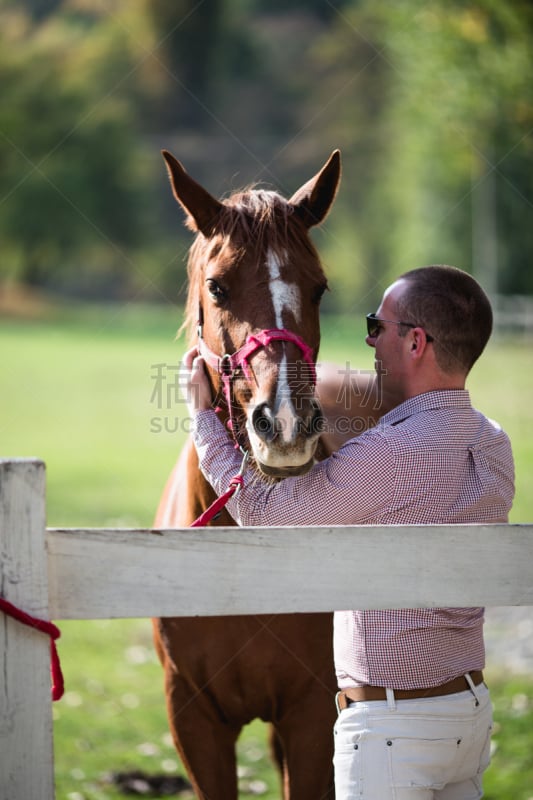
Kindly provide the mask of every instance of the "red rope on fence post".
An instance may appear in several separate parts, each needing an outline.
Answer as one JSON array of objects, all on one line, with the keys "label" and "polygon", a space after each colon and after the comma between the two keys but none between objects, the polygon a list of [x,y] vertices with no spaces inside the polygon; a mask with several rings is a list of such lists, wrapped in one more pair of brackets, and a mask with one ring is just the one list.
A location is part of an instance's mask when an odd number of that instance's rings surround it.
[{"label": "red rope on fence post", "polygon": [[51,664],[50,664],[52,684],[51,692],[53,701],[60,700],[64,693],[64,682],[60,663],[56,645],[56,641],[61,635],[60,630],[54,623],[36,618],[18,608],[8,601],[0,597],[0,609],[7,615],[27,626],[46,634],[50,637],[51,657]]}]

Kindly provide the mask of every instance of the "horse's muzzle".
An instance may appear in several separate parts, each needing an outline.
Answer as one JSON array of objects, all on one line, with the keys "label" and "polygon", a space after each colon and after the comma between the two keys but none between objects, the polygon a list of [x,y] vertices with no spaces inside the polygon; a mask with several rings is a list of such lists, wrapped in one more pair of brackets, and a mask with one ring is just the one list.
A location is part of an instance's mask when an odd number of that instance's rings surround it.
[{"label": "horse's muzzle", "polygon": [[270,445],[278,436],[286,442],[298,438],[312,438],[317,437],[324,431],[325,421],[320,406],[316,400],[311,400],[311,413],[305,418],[301,416],[295,416],[292,420],[280,415],[276,417],[267,403],[261,403],[253,411],[251,420],[254,433],[264,442]]}]

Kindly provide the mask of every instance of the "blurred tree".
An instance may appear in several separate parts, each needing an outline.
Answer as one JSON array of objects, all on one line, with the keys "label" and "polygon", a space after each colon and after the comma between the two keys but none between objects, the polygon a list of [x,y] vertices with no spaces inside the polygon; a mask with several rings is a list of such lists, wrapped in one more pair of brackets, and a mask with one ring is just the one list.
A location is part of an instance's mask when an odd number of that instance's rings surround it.
[{"label": "blurred tree", "polygon": [[92,36],[92,29],[72,23],[64,15],[35,28],[25,14],[4,14],[0,28],[0,68],[3,101],[0,110],[0,179],[1,195],[0,234],[3,256],[0,272],[27,283],[74,289],[83,286],[86,291],[116,293],[120,283],[128,284],[132,268],[127,250],[140,242],[143,177],[139,168],[139,143],[134,134],[135,118],[125,96],[115,96],[102,81],[101,54],[109,46],[108,69],[114,60],[120,71],[131,68],[124,37],[112,36],[111,40]]},{"label": "blurred tree", "polygon": [[35,21],[40,22],[56,12],[61,6],[64,0],[7,0],[3,3],[6,7],[17,8],[23,8],[31,17]]},{"label": "blurred tree", "polygon": [[488,289],[509,292],[533,292],[533,273],[529,268],[533,246],[532,59],[533,11],[525,0],[509,4],[501,0],[338,0],[334,2],[295,0],[178,0],[111,0],[101,5],[88,0],[0,0],[0,75],[3,101],[0,111],[0,237],[3,256],[0,274],[87,294],[113,294],[141,290],[172,298],[184,281],[185,250],[190,242],[170,193],[159,153],[161,146],[173,149],[189,171],[216,195],[258,179],[289,194],[338,146],[343,152],[344,178],[334,212],[322,231],[315,231],[334,289],[325,302],[331,310],[373,308],[389,278],[414,265],[445,260],[475,271]]},{"label": "blurred tree", "polygon": [[[332,33],[331,41],[340,44],[335,60],[342,74],[361,74],[360,55],[362,38],[369,44],[365,81],[358,80],[345,113],[354,132],[355,145],[344,156],[353,178],[348,200],[358,232],[357,244],[366,279],[362,294],[376,297],[377,289],[399,272],[422,263],[446,261],[474,271],[489,291],[533,291],[533,273],[524,266],[533,249],[533,151],[530,131],[533,123],[533,52],[531,48],[533,20],[531,4],[520,2],[509,4],[501,0],[480,0],[476,2],[401,0],[394,5],[380,0],[353,2]],[[369,78],[375,68],[380,75],[381,89],[377,94],[379,110],[374,120],[360,109],[373,86]],[[359,150],[361,126],[371,123],[376,143],[371,153]],[[371,169],[373,182],[364,184],[364,203],[361,207],[360,178]]]},{"label": "blurred tree", "polygon": [[[474,271],[492,294],[514,283],[517,291],[533,290],[533,276],[524,274],[520,285],[508,277],[517,277],[517,264],[523,264],[523,250],[531,252],[533,243],[530,221],[533,197],[533,168],[530,132],[533,124],[533,52],[531,48],[533,18],[529,4],[486,1],[466,4],[457,2],[440,7],[427,7],[417,12],[415,31],[408,46],[405,35],[396,37],[397,45],[393,58],[400,57],[406,86],[403,110],[398,103],[392,114],[403,128],[402,145],[408,156],[407,162],[397,149],[391,172],[392,180],[412,194],[417,213],[406,214],[404,201],[397,195],[396,208],[403,207],[401,229],[393,246],[402,263],[420,249],[419,242],[431,241],[428,253],[435,259],[439,252]],[[506,211],[510,199],[521,215],[513,220]],[[429,217],[428,210],[433,206],[436,212]]]},{"label": "blurred tree", "polygon": [[224,7],[224,0],[205,0],[201,4],[195,0],[148,0],[146,8],[155,30],[158,50],[167,67],[166,83],[167,89],[158,117],[158,122],[163,128],[182,127],[201,131],[210,127],[211,119],[209,112],[213,102],[212,92],[213,78],[216,72],[219,48],[223,46],[221,32]]}]

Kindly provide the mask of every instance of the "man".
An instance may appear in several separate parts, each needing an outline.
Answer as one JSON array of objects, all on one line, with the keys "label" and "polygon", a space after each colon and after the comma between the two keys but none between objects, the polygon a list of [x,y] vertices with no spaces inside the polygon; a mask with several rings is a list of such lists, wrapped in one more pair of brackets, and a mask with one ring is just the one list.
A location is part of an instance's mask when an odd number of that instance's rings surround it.
[{"label": "man", "polygon": [[[241,525],[417,524],[491,523],[507,521],[514,493],[514,470],[510,443],[503,430],[472,408],[465,386],[466,377],[488,341],[492,327],[492,311],[486,294],[470,275],[450,266],[431,266],[407,272],[388,288],[376,313],[367,316],[369,346],[374,347],[388,411],[374,428],[349,441],[328,459],[315,465],[308,474],[267,485],[251,472],[245,475],[245,488],[230,502],[229,511]],[[335,729],[335,779],[337,800],[476,800],[482,796],[481,777],[489,762],[492,709],[488,690],[484,683],[483,608],[440,608],[373,611],[336,611],[334,621],[334,653],[339,692],[337,699],[339,714]],[[202,470],[217,492],[225,491],[241,460],[210,405],[210,392],[201,360],[193,349],[186,357],[195,423],[194,435]]]}]

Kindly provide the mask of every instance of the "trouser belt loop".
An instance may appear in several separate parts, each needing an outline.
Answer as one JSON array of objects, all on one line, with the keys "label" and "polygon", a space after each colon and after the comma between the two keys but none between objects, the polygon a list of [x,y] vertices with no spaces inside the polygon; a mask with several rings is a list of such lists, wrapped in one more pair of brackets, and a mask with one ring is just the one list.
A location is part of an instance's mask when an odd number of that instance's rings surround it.
[{"label": "trouser belt loop", "polygon": [[474,683],[470,674],[466,673],[464,676],[469,686],[470,690],[474,696],[475,700],[475,705],[478,706],[480,705],[480,701],[477,693],[475,684]]},{"label": "trouser belt loop", "polygon": [[338,691],[335,697],[335,703],[338,715],[343,710],[348,707],[350,701],[347,696],[343,691]]},{"label": "trouser belt loop", "polygon": [[389,711],[396,711],[397,708],[394,690],[390,688],[385,689],[386,694],[387,704]]}]

